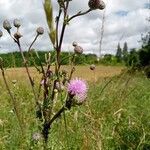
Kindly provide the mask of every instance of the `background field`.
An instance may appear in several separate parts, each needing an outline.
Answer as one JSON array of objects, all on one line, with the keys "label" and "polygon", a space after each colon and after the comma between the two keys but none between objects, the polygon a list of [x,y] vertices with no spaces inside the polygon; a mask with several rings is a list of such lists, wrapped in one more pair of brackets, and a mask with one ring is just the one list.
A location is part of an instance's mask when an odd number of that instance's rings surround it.
[{"label": "background field", "polygon": [[[90,71],[88,66],[77,66],[75,75],[87,79],[89,84],[89,89],[88,98],[84,105],[72,109],[71,112],[67,112],[59,119],[54,124],[51,131],[49,145],[55,150],[106,150],[150,150],[150,110],[149,112],[150,104],[150,81],[140,73],[132,74],[122,71],[123,67],[110,67],[98,66],[96,69],[94,78],[94,72]],[[38,131],[38,123],[35,118],[34,103],[33,95],[25,72],[23,68],[16,69],[10,69],[6,70],[6,74],[13,93],[17,99],[17,103],[23,122],[25,133],[23,137],[20,133],[20,130],[15,116],[11,106],[10,99],[5,88],[2,78],[0,78],[0,149],[9,150],[27,150],[32,149],[37,150],[41,150],[41,142],[32,141],[32,134]],[[39,76],[32,67],[30,70],[36,81]],[[17,80],[15,86],[12,82],[12,80]],[[64,68],[71,69],[64,65]]]}]

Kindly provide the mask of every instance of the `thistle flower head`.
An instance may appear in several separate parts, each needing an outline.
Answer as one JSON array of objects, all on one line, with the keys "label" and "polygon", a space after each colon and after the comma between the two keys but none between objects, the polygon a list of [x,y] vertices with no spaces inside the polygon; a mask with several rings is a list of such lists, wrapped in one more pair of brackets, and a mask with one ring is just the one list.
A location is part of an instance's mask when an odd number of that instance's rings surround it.
[{"label": "thistle flower head", "polygon": [[72,80],[71,80],[69,84],[68,85],[67,89],[70,95],[75,96],[75,98],[79,101],[77,102],[81,102],[82,103],[85,99],[87,95],[87,89],[88,91],[87,83],[83,80],[77,78]]}]

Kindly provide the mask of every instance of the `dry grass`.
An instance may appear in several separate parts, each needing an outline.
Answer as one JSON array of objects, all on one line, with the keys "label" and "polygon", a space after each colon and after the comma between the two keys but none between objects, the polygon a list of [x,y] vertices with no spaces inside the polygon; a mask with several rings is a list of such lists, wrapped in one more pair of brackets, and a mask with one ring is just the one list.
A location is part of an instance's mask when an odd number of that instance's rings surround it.
[{"label": "dry grass", "polygon": [[[97,66],[95,71],[91,71],[89,68],[89,66],[76,66],[76,70],[74,74],[74,77],[80,77],[86,80],[90,81],[94,81],[100,78],[108,77],[112,77],[112,76],[120,74],[123,68],[124,67],[120,67],[104,66]],[[27,75],[25,69],[26,68],[13,68],[11,69],[7,69],[6,71],[6,75],[7,75],[9,79],[13,80],[20,79],[24,79],[22,80],[26,81],[28,80]],[[37,72],[34,68],[29,68],[31,75],[31,76],[35,79],[39,78],[39,74]],[[62,69],[65,69],[69,71],[71,70],[71,67],[67,66],[63,66]],[[52,67],[52,71],[54,68],[55,67]]]}]

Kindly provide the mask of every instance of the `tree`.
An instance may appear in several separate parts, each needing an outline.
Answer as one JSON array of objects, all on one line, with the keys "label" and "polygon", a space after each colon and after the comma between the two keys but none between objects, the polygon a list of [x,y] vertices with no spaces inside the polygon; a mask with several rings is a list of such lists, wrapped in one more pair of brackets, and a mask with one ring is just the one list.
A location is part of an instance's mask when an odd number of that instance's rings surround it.
[{"label": "tree", "polygon": [[128,52],[128,47],[127,42],[125,42],[123,48],[123,52],[122,53],[124,62],[126,63],[127,62]]},{"label": "tree", "polygon": [[117,62],[121,62],[122,58],[122,50],[120,46],[120,43],[118,43],[116,56],[117,60]]}]

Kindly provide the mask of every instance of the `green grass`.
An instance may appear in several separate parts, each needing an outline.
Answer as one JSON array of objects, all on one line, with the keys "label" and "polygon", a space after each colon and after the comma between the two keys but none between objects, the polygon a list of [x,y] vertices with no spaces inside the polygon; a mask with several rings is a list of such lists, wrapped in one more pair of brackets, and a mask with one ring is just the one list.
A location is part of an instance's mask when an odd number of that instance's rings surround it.
[{"label": "green grass", "polygon": [[[149,80],[141,75],[130,75],[125,73],[118,76],[101,79],[95,83],[89,83],[89,89],[88,98],[84,105],[78,107],[74,107],[71,112],[67,111],[64,115],[53,124],[50,135],[49,146],[54,150],[124,150],[150,150],[150,80]],[[30,149],[41,150],[42,143],[40,142],[31,141],[32,133],[37,132],[41,125],[35,120],[34,99],[29,86],[28,83],[23,80],[18,81],[15,87],[10,83],[12,89],[17,99],[17,105],[20,111],[20,115],[23,122],[24,131],[24,135],[22,135],[16,118],[12,110],[10,99],[5,88],[5,86],[2,80],[0,80],[0,150],[28,150]]]}]

